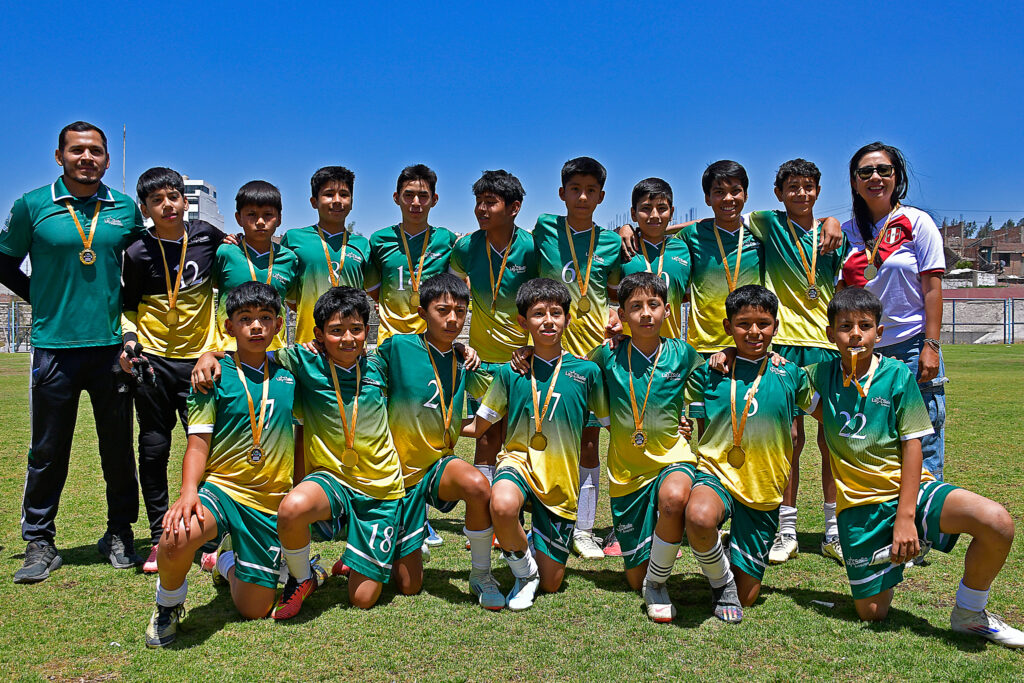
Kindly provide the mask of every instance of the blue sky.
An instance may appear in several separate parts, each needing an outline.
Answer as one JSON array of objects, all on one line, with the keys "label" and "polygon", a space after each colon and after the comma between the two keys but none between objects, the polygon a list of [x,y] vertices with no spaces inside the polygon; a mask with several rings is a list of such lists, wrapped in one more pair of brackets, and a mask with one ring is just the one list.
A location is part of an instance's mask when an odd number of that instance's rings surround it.
[{"label": "blue sky", "polygon": [[529,227],[539,212],[558,212],[559,168],[566,158],[593,155],[608,167],[607,198],[595,217],[603,226],[629,209],[629,192],[637,180],[653,175],[667,179],[675,188],[677,217],[692,207],[705,215],[699,177],[708,162],[727,157],[745,164],[751,179],[749,209],[776,207],[772,184],[778,163],[800,155],[816,162],[824,173],[818,214],[848,215],[850,199],[845,169],[853,150],[877,138],[903,148],[914,170],[908,202],[944,216],[996,221],[1024,216],[1024,131],[1024,43],[1019,38],[1022,4],[870,3],[674,3],[629,10],[628,3],[465,3],[389,3],[386,9],[314,2],[294,10],[281,3],[174,3],[125,9],[126,3],[19,3],[5,8],[5,39],[0,44],[0,84],[6,105],[0,109],[6,163],[0,164],[0,202],[8,207],[19,194],[52,181],[60,173],[52,159],[59,128],[81,118],[102,126],[111,138],[112,166],[105,180],[121,188],[121,125],[128,129],[127,179],[130,193],[141,170],[162,164],[216,184],[230,226],[234,192],[247,179],[265,178],[283,189],[285,228],[306,225],[316,219],[308,203],[310,174],[320,165],[343,164],[356,171],[354,221],[364,234],[398,221],[391,194],[402,166],[423,161],[438,171],[440,200],[430,221],[464,233],[475,228],[470,187],[483,169],[506,168],[519,176],[528,192],[520,224]]}]

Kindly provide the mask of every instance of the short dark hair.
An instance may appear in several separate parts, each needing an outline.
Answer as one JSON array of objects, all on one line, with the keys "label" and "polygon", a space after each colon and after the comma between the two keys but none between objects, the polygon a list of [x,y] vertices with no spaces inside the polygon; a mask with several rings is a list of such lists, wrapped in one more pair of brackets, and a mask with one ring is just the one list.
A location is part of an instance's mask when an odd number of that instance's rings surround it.
[{"label": "short dark hair", "polygon": [[185,188],[182,176],[172,169],[164,167],[155,167],[147,170],[141,174],[137,182],[137,195],[140,203],[144,205],[150,194],[163,189],[174,189],[184,196]]},{"label": "short dark hair", "polygon": [[314,307],[314,322],[316,327],[323,330],[325,325],[335,314],[343,317],[356,316],[360,318],[364,324],[369,324],[370,314],[370,307],[365,292],[361,289],[343,286],[337,286],[330,289],[320,296]]},{"label": "short dark hair", "polygon": [[516,306],[520,315],[526,316],[532,306],[540,302],[559,304],[568,315],[571,302],[571,294],[564,284],[548,278],[534,278],[523,284],[519,289],[516,296]]},{"label": "short dark hair", "polygon": [[590,157],[583,156],[568,160],[563,166],[561,172],[561,179],[562,187],[565,187],[573,176],[580,175],[589,175],[595,177],[603,190],[607,177],[607,172],[604,166],[594,159]]},{"label": "short dark hair", "polygon": [[835,294],[829,304],[827,310],[827,317],[829,325],[834,325],[836,317],[843,312],[867,312],[873,315],[877,324],[881,321],[883,313],[883,305],[880,299],[873,293],[865,289],[856,287],[846,287]]},{"label": "short dark hair", "polygon": [[354,192],[354,172],[342,166],[327,166],[319,169],[315,172],[311,178],[311,197],[316,198],[323,187],[329,183],[336,182],[345,184],[350,192]]},{"label": "short dark hair", "polygon": [[734,161],[728,160],[720,160],[709,165],[705,170],[702,176],[702,186],[705,196],[710,195],[710,191],[713,185],[716,180],[721,181],[732,179],[739,180],[745,192],[748,190],[749,182],[747,174],[743,166]]},{"label": "short dark hair", "polygon": [[777,172],[775,183],[775,188],[781,190],[787,180],[791,177],[805,177],[813,179],[816,185],[820,185],[821,172],[814,163],[801,158],[797,158],[785,162],[781,164]]},{"label": "short dark hair", "polygon": [[77,121],[67,125],[60,131],[58,139],[58,149],[63,151],[66,140],[66,134],[69,132],[88,132],[93,131],[98,132],[101,138],[105,152],[108,146],[105,134],[101,129],[93,124],[83,121]]},{"label": "short dark hair", "polygon": [[423,164],[407,165],[399,175],[396,187],[396,192],[401,193],[403,186],[408,183],[414,181],[423,181],[427,183],[431,194],[435,194],[437,180],[437,176],[435,172],[427,166]]},{"label": "short dark hair", "polygon": [[248,281],[235,288],[227,295],[226,304],[226,312],[229,318],[236,312],[244,308],[263,309],[273,311],[275,315],[280,316],[282,309],[282,302],[280,296],[274,287],[265,283],[253,281]]},{"label": "short dark hair", "polygon": [[449,295],[454,301],[463,303],[468,305],[470,301],[470,292],[468,287],[462,279],[451,273],[441,273],[425,280],[419,285],[420,307],[428,308],[430,303],[441,298],[445,295]]},{"label": "short dark hair", "polygon": [[849,171],[851,186],[854,222],[866,244],[873,239],[873,230],[874,222],[870,211],[864,199],[860,197],[856,189],[855,174],[861,158],[870,153],[883,151],[890,159],[895,171],[895,185],[890,201],[893,209],[900,200],[905,199],[908,189],[908,171],[906,159],[899,148],[878,141],[868,144],[856,151],[850,160]]},{"label": "short dark hair", "polygon": [[511,204],[517,201],[522,202],[525,196],[525,192],[518,178],[505,170],[496,170],[484,171],[481,177],[474,184],[472,188],[473,194],[477,197],[486,193],[493,193],[502,199],[506,205]]},{"label": "short dark hair", "polygon": [[744,308],[751,308],[760,309],[777,318],[779,302],[775,294],[761,285],[746,285],[737,288],[727,296],[725,304],[727,317],[730,320]]},{"label": "short dark hair", "polygon": [[244,206],[255,206],[259,207],[270,206],[281,212],[282,206],[281,194],[278,188],[269,182],[261,180],[254,180],[246,183],[239,189],[235,199],[236,211],[240,211]]},{"label": "short dark hair", "polygon": [[620,306],[624,305],[634,293],[639,292],[651,294],[661,299],[663,303],[667,303],[668,289],[664,279],[650,272],[642,271],[625,276],[619,284],[618,295]]},{"label": "short dark hair", "polygon": [[664,180],[656,177],[652,177],[639,181],[632,190],[631,203],[632,208],[635,209],[644,197],[655,199],[662,197],[666,198],[670,206],[673,205],[673,194],[671,186]]}]

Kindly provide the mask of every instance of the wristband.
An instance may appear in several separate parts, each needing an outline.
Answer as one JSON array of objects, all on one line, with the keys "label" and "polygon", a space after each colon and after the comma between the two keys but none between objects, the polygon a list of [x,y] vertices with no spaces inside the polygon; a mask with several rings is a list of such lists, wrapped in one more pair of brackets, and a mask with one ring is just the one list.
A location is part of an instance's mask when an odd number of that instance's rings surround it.
[{"label": "wristband", "polygon": [[938,353],[941,349],[941,342],[936,339],[925,338],[924,343],[928,345]]}]

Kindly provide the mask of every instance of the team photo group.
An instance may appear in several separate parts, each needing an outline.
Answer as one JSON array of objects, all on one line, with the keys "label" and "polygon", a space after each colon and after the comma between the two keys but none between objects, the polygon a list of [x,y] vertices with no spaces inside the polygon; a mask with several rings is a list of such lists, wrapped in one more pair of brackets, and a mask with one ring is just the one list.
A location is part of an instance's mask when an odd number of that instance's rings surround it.
[{"label": "team photo group", "polygon": [[[806,418],[816,421],[823,501],[820,553],[844,566],[859,619],[883,621],[905,570],[933,551],[949,552],[963,533],[969,543],[949,627],[1012,648],[1024,648],[1024,633],[986,609],[990,591],[1011,550],[1015,523],[1002,505],[944,480],[945,370],[941,350],[943,242],[930,215],[907,204],[908,168],[900,149],[878,142],[864,145],[849,158],[850,221],[815,213],[822,173],[801,157],[782,162],[774,179],[775,207],[747,207],[748,177],[743,165],[725,159],[696,170],[710,218],[675,223],[672,187],[660,178],[639,179],[632,190],[629,225],[608,231],[593,220],[605,196],[606,168],[590,156],[571,159],[562,166],[558,194],[566,211],[523,221],[525,191],[507,170],[486,170],[472,186],[478,230],[461,236],[430,222],[438,176],[423,163],[401,168],[394,191],[397,223],[364,237],[350,229],[356,174],[340,165],[312,173],[309,200],[318,222],[283,231],[280,190],[262,179],[246,182],[235,196],[235,233],[190,219],[184,180],[177,171],[157,165],[139,176],[134,199],[101,182],[110,162],[106,135],[80,120],[60,130],[55,155],[61,176],[19,197],[0,231],[0,282],[32,305],[31,434],[20,523],[26,551],[14,583],[39,584],[62,565],[55,520],[68,473],[81,393],[89,392],[106,490],[107,526],[96,548],[113,567],[156,575],[155,605],[149,624],[139,623],[140,645],[165,648],[178,638],[189,586],[204,571],[226,587],[242,619],[290,620],[332,575],[354,608],[372,609],[387,583],[403,596],[420,593],[435,534],[427,508],[450,514],[463,501],[468,589],[482,609],[522,611],[562,587],[570,553],[592,561],[621,556],[626,582],[651,621],[672,622],[678,614],[667,584],[684,542],[712,589],[708,615],[736,625],[757,601],[767,569],[798,554],[796,500]],[[177,497],[167,490],[173,436],[180,424],[187,436]],[[149,526],[148,556],[135,550],[140,491]],[[611,505],[612,533],[603,539],[594,532],[599,505]],[[454,454],[459,438],[475,441],[473,464]],[[336,541],[332,558],[311,555],[312,541]],[[502,587],[491,570],[499,557],[514,580]],[[604,463],[608,495],[599,489]]]}]

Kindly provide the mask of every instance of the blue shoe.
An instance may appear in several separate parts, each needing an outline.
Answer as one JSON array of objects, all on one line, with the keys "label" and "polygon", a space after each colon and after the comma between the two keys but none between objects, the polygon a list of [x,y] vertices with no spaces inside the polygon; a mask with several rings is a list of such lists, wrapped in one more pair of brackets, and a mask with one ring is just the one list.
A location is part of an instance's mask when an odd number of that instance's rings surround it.
[{"label": "blue shoe", "polygon": [[425,543],[430,547],[434,547],[442,545],[444,542],[443,538],[438,535],[428,521],[425,527],[427,535]]}]

